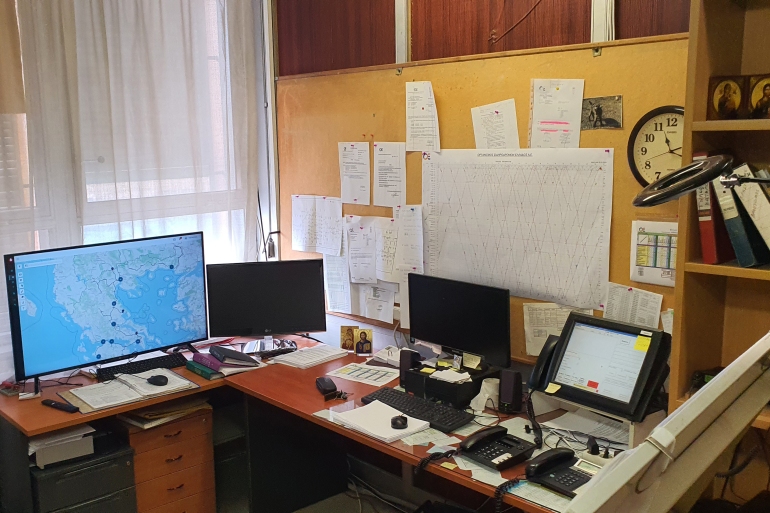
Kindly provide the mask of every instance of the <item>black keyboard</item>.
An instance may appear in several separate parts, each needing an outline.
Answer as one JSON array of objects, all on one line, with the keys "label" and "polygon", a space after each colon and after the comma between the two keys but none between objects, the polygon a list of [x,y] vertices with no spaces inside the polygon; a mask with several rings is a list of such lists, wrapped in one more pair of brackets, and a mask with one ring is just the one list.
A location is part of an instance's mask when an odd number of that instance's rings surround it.
[{"label": "black keyboard", "polygon": [[168,369],[182,367],[186,366],[187,358],[181,353],[174,353],[168,355],[104,368],[97,368],[97,380],[101,382],[114,380],[118,374],[138,374],[150,370],[163,368]]},{"label": "black keyboard", "polygon": [[376,391],[362,398],[362,404],[368,404],[377,400],[394,408],[411,417],[429,422],[431,427],[445,433],[449,433],[465,425],[474,419],[474,415],[448,406],[439,404],[390,388],[381,388]]},{"label": "black keyboard", "polygon": [[298,349],[295,347],[283,347],[285,348],[280,348],[268,350],[259,351],[253,354],[260,358],[270,358],[284,354],[287,354],[295,351]]}]

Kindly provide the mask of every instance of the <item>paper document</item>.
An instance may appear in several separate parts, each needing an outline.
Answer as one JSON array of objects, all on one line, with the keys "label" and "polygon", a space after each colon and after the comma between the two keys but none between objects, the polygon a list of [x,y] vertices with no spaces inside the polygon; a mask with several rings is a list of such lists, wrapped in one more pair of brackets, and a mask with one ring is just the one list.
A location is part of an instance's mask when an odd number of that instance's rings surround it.
[{"label": "paper document", "polygon": [[400,217],[398,221],[399,227],[395,258],[395,265],[398,270],[416,268],[421,275],[423,271],[423,226],[422,207],[419,205],[408,205],[401,209]]},{"label": "paper document", "polygon": [[606,300],[604,302],[604,318],[630,323],[657,329],[660,315],[663,296],[658,294],[614,283],[609,283]]},{"label": "paper document", "polygon": [[476,144],[476,149],[520,149],[515,101],[511,99],[487,105],[472,108],[471,112]]},{"label": "paper document", "polygon": [[394,218],[377,218],[374,223],[375,241],[375,261],[376,275],[377,279],[390,282],[399,282],[399,274],[395,268],[395,258],[398,236],[398,224]]},{"label": "paper document", "polygon": [[530,141],[529,148],[579,148],[584,79],[555,80],[543,79],[533,79],[531,94]]},{"label": "paper document", "polygon": [[381,386],[390,382],[399,377],[399,369],[395,369],[384,367],[367,366],[363,364],[353,363],[327,373],[327,375],[374,386]]},{"label": "paper document", "polygon": [[[82,402],[93,411],[109,407],[113,407],[138,401],[148,398],[160,396],[198,387],[195,383],[179,375],[168,369],[156,369],[137,374],[121,374],[111,381],[73,389],[69,392]],[[165,386],[158,386],[147,383],[147,378],[154,375],[163,375],[169,380]]]},{"label": "paper document", "polygon": [[305,369],[343,357],[348,355],[347,350],[338,347],[334,347],[324,344],[320,344],[316,346],[300,349],[291,353],[280,355],[273,358],[272,361],[301,369]]},{"label": "paper document", "polygon": [[400,325],[405,329],[410,329],[409,295],[408,275],[411,273],[422,274],[420,270],[413,266],[411,269],[404,268],[399,277],[399,284],[400,314],[401,312]]},{"label": "paper document", "polygon": [[358,217],[358,222],[347,223],[346,227],[348,246],[347,250],[350,273],[350,281],[353,283],[377,283],[375,262],[376,244],[375,237],[374,218],[362,218]]},{"label": "paper document", "polygon": [[607,418],[584,409],[580,409],[575,412],[568,412],[563,415],[545,423],[543,425],[553,429],[558,429],[572,432],[574,434],[578,433],[585,435],[577,438],[587,440],[588,435],[607,440],[611,442],[613,447],[624,449],[628,449],[629,435],[629,425],[621,422]]},{"label": "paper document", "polygon": [[435,372],[431,374],[431,378],[452,383],[463,383],[471,379],[469,373],[465,372],[457,372],[450,369]]},{"label": "paper document", "polygon": [[673,287],[675,286],[676,267],[678,222],[643,221],[636,220],[632,222],[631,239],[631,249],[630,280],[638,282]]},{"label": "paper document", "polygon": [[437,110],[435,99],[431,82],[427,81],[420,82],[406,82],[406,89],[406,151],[441,151]]},{"label": "paper document", "polygon": [[499,471],[484,467],[479,469],[472,469],[471,471],[473,479],[490,485],[496,487],[502,484],[507,481],[501,474]]},{"label": "paper document", "polygon": [[422,195],[425,232],[425,274],[509,289],[511,295],[553,302],[580,308],[596,308],[604,300],[609,276],[609,252],[613,181],[613,149],[530,149],[526,150],[447,150],[426,155],[422,161]]},{"label": "paper document", "polygon": [[402,142],[375,142],[373,146],[374,150],[374,205],[392,207],[406,203],[406,163],[405,158],[406,144]]},{"label": "paper document", "polygon": [[663,329],[666,333],[673,334],[674,313],[673,309],[669,309],[660,313],[660,318]]},{"label": "paper document", "polygon": [[403,429],[395,429],[391,427],[391,418],[403,414],[397,410],[379,401],[375,401],[365,406],[346,411],[341,413],[333,412],[333,418],[344,426],[385,442],[390,443],[394,441],[429,428],[429,423],[407,416],[407,427]]},{"label": "paper document", "polygon": [[325,291],[327,308],[331,311],[350,314],[352,313],[351,300],[351,288],[349,270],[349,263],[347,257],[347,232],[343,230],[343,241],[340,256],[323,255],[324,287]]},{"label": "paper document", "polygon": [[589,315],[593,315],[593,310],[589,309],[575,309],[558,305],[554,303],[523,303],[524,317],[524,327],[527,355],[538,356],[549,335],[560,335],[565,322],[571,311],[575,311]]},{"label": "paper document", "polygon": [[341,198],[343,203],[370,205],[370,159],[368,142],[339,142],[338,146],[341,183]]},{"label": "paper document", "polygon": [[326,255],[340,256],[343,226],[342,209],[342,201],[338,198],[303,195],[292,195],[292,249],[296,251],[317,252]]},{"label": "paper document", "polygon": [[538,484],[530,482],[525,480],[521,480],[509,490],[511,494],[560,513],[565,512],[571,501],[571,499],[565,496],[550,490]]},{"label": "paper document", "polygon": [[391,290],[380,287],[372,286],[367,288],[365,300],[365,309],[364,316],[368,318],[392,324],[393,320],[394,299],[395,293]]},{"label": "paper document", "polygon": [[413,446],[416,445],[427,445],[437,440],[445,439],[447,435],[442,432],[431,428],[425,430],[402,438],[401,441],[407,445]]},{"label": "paper document", "polygon": [[[28,455],[32,455],[42,448],[49,447],[81,439],[86,435],[96,430],[86,423],[82,425],[63,429],[50,433],[29,438],[28,445]],[[440,436],[436,439],[444,438],[446,434],[439,432]]]}]

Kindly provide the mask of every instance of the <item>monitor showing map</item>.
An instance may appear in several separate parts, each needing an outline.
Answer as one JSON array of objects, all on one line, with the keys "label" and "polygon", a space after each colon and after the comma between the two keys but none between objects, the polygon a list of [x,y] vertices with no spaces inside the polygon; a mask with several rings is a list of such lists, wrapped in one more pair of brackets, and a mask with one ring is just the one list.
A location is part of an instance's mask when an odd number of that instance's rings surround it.
[{"label": "monitor showing map", "polygon": [[207,339],[206,297],[204,271],[203,234],[195,233],[9,255],[4,256],[16,380],[19,380],[130,357],[136,354]]}]

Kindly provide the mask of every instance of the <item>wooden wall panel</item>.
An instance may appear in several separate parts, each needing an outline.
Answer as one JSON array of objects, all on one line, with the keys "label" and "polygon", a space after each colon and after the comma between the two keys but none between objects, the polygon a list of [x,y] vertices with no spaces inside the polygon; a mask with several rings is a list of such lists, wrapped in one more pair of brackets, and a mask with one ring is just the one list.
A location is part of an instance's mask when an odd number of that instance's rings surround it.
[{"label": "wooden wall panel", "polygon": [[[280,250],[282,259],[311,258],[311,254],[291,251],[291,194],[340,195],[340,182],[337,143],[341,141],[405,141],[405,82],[431,80],[436,94],[442,149],[475,147],[470,111],[472,107],[510,98],[516,98],[519,132],[522,145],[527,143],[531,78],[535,77],[585,78],[585,97],[623,94],[624,128],[619,130],[594,130],[581,133],[581,147],[614,147],[614,183],[610,259],[610,281],[637,286],[629,280],[631,222],[635,219],[671,220],[677,218],[676,202],[649,209],[634,209],[630,202],[641,189],[630,172],[626,158],[626,143],[635,122],[646,112],[661,105],[684,104],[688,41],[685,37],[668,37],[636,42],[616,42],[604,44],[601,57],[593,57],[591,44],[550,50],[535,50],[473,58],[452,59],[448,62],[412,63],[369,70],[332,73],[315,76],[281,78],[277,83],[279,187],[280,193]],[[530,301],[522,298],[511,298],[512,354],[516,359],[534,361],[525,354],[522,303]],[[407,156],[407,204],[418,204],[422,201],[420,152],[409,152]],[[342,214],[392,216],[391,208],[345,204]],[[640,284],[645,289],[664,295],[663,309],[673,307],[674,288]]]},{"label": "wooden wall panel", "polygon": [[[590,42],[591,0],[528,0],[524,1],[498,0],[411,0],[411,30],[412,60],[419,60],[504,51],[508,50],[538,48]],[[502,36],[505,31],[524,17],[534,5],[532,12],[509,34]],[[500,40],[494,44],[489,41],[492,30]]]},{"label": "wooden wall panel", "polygon": [[9,114],[24,113],[25,109],[19,34],[14,0],[0,0],[0,114]]},{"label": "wooden wall panel", "polygon": [[278,55],[279,75],[287,75],[395,63],[395,8],[393,0],[278,0],[276,16],[277,21]]},{"label": "wooden wall panel", "polygon": [[616,39],[623,39],[685,32],[689,31],[689,20],[690,0],[616,0]]}]

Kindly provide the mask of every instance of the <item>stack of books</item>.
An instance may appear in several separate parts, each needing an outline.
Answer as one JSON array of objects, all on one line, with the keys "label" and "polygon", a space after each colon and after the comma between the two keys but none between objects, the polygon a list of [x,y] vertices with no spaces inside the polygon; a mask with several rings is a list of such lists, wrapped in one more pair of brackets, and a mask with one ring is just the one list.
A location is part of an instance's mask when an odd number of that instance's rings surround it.
[{"label": "stack of books", "polygon": [[148,429],[168,423],[191,414],[200,410],[208,410],[213,408],[207,402],[207,397],[192,396],[132,411],[117,415],[118,419],[124,422],[142,429]]},{"label": "stack of books", "polygon": [[252,370],[265,366],[265,365],[246,354],[220,346],[214,346],[209,350],[209,354],[197,353],[193,355],[193,360],[186,363],[187,369],[209,380],[218,379],[235,374]]}]

